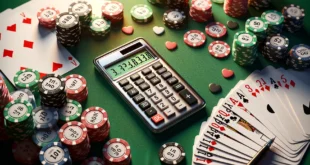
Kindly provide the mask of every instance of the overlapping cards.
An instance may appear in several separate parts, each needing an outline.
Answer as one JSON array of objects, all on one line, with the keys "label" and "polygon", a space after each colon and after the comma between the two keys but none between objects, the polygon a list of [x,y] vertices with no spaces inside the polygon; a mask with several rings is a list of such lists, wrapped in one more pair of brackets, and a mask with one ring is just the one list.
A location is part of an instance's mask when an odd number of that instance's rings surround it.
[{"label": "overlapping cards", "polygon": [[255,71],[245,80],[241,80],[229,93],[225,98],[219,100],[218,104],[214,107],[211,115],[206,122],[202,123],[200,131],[194,141],[192,161],[193,165],[243,165],[248,163],[255,155],[271,138],[276,138],[270,149],[259,162],[260,165],[278,164],[295,165],[300,163],[309,145],[310,131],[310,70],[299,72],[290,70],[286,70],[282,68],[276,69],[269,66],[260,71]]}]

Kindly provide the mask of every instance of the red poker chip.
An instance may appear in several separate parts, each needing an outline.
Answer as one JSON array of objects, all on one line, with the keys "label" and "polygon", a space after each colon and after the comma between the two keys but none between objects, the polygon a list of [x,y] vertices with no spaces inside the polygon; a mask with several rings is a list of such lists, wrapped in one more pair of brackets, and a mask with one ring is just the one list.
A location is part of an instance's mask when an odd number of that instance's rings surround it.
[{"label": "red poker chip", "polygon": [[[59,16],[60,11],[53,7],[44,7],[46,8],[41,8],[37,13],[37,17],[39,21],[39,22],[46,23],[50,23],[55,22],[56,24],[56,19],[58,14]],[[54,11],[54,15],[48,17],[44,16],[44,13],[46,10],[50,10]]]},{"label": "red poker chip", "polygon": [[104,165],[105,164],[103,160],[101,158],[95,157],[91,157],[87,159],[81,164],[84,165],[94,165],[92,164],[100,165]]},{"label": "red poker chip", "polygon": [[[122,139],[118,138],[115,138],[110,140],[104,145],[103,150],[103,155],[106,161],[110,163],[119,163],[129,161],[131,157],[131,150],[129,145],[128,142]],[[122,154],[123,155],[118,155],[118,154]],[[119,145],[114,145],[117,144]],[[116,156],[117,154],[117,158]],[[113,157],[114,156],[116,157]]]},{"label": "red poker chip", "polygon": [[[108,122],[108,116],[106,112],[103,108],[99,107],[91,107],[87,109],[82,113],[81,118],[81,122],[88,128],[92,129],[96,129],[100,128],[104,125],[108,123],[107,120]],[[89,122],[89,120],[87,118],[87,114],[90,113],[96,113],[96,112],[101,114],[103,118],[102,119],[98,119],[100,120],[99,122],[94,124],[94,123]],[[94,115],[90,118],[93,120],[95,120],[100,116],[94,116],[97,114],[92,114]]]},{"label": "red poker chip", "polygon": [[231,49],[230,51],[230,47],[226,42],[220,41],[215,41],[211,43],[208,48],[210,54],[215,57],[218,58],[223,58],[227,57],[230,53]]},{"label": "red poker chip", "polygon": [[[87,129],[81,122],[73,121],[72,122],[68,122],[63,125],[60,129],[58,134],[61,141],[63,143],[69,146],[74,146],[82,143],[86,141],[84,140],[87,140]],[[79,137],[75,132],[75,130],[68,128],[70,127],[79,127],[81,130],[81,134]],[[71,134],[66,134],[66,129],[70,129],[69,130]],[[74,139],[75,138],[77,139]]]},{"label": "red poker chip", "polygon": [[[211,9],[212,8],[212,4],[211,0],[193,0],[191,4],[193,5],[190,7],[198,11],[207,11]],[[196,3],[199,3],[199,5],[196,5]],[[200,1],[200,3],[198,2],[196,1]],[[201,5],[204,4],[206,5]],[[201,3],[202,2],[204,3]]]},{"label": "red poker chip", "polygon": [[[115,16],[120,14],[124,12],[123,11],[124,8],[122,3],[115,1],[105,1],[102,7],[102,14],[110,16]],[[108,8],[110,5],[114,5],[118,6],[119,9],[112,12],[110,8],[109,10]]]},{"label": "red poker chip", "polygon": [[198,47],[202,46],[205,42],[206,41],[206,37],[204,33],[198,30],[191,30],[187,32],[184,35],[184,42],[189,46],[194,47]]},{"label": "red poker chip", "polygon": [[213,23],[209,23],[205,28],[206,33],[210,36],[216,38],[220,38],[226,35],[227,31],[226,26],[219,22],[211,22]]},{"label": "red poker chip", "polygon": [[15,142],[13,143],[12,148],[12,152],[15,160],[20,163],[23,164],[35,164],[39,162],[39,156],[40,148],[34,144],[32,140],[30,139],[26,139],[26,140]]},{"label": "red poker chip", "polygon": [[87,85],[86,79],[82,76],[77,74],[74,74],[66,76],[66,87],[65,89],[67,94],[73,94],[71,95],[78,94],[84,90],[85,90],[85,89]]}]

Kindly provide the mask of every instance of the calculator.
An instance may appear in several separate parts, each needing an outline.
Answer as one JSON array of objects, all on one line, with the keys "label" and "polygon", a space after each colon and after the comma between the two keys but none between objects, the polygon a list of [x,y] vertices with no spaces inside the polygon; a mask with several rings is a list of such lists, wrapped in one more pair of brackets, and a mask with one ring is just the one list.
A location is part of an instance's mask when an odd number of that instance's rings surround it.
[{"label": "calculator", "polygon": [[138,38],[134,40],[100,56],[93,60],[96,68],[106,79],[132,108],[137,115],[139,116],[152,132],[159,133],[169,128],[205,107],[205,102],[199,94],[173,69],[157,52],[147,41],[142,38]]}]

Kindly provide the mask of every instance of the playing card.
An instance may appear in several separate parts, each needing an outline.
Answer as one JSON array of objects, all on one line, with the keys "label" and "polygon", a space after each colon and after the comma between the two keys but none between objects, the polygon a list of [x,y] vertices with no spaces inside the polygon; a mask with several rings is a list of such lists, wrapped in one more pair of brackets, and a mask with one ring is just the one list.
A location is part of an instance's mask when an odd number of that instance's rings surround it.
[{"label": "playing card", "polygon": [[[227,165],[227,164],[216,161],[209,159],[204,158],[195,156],[194,152],[193,152],[192,156],[192,165]],[[195,145],[193,145],[193,151],[194,151],[195,151]]]}]

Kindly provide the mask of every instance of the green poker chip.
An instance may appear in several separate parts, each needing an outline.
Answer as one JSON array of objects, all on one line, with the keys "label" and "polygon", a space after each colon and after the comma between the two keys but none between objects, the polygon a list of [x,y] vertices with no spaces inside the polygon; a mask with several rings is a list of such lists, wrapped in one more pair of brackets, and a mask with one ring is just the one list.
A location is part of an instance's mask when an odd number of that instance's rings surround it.
[{"label": "green poker chip", "polygon": [[19,123],[24,121],[32,117],[31,115],[33,108],[31,103],[25,100],[15,100],[7,104],[4,110],[4,116],[7,121],[14,123]]},{"label": "green poker chip", "polygon": [[145,22],[149,22],[153,17],[153,12],[152,8],[147,5],[141,4],[137,4],[139,5],[136,5],[132,7],[130,12],[131,12],[132,19],[135,21],[140,23]]},{"label": "green poker chip", "polygon": [[105,18],[96,16],[94,16],[93,15],[92,20],[90,23],[90,28],[92,32],[95,32],[100,33],[109,31],[111,27],[111,22]]},{"label": "green poker chip", "polygon": [[234,37],[234,43],[240,46],[245,47],[251,47],[255,45],[256,45],[257,41],[257,37],[253,33],[244,31],[239,31],[241,32],[237,32]]},{"label": "green poker chip", "polygon": [[268,27],[268,22],[265,22],[262,18],[256,17],[252,17],[248,19],[247,18],[246,25],[246,30],[250,32],[255,33],[266,32],[266,31]]},{"label": "green poker chip", "polygon": [[82,107],[80,103],[74,100],[72,100],[68,99],[67,102],[66,106],[65,106],[58,111],[59,115],[59,119],[62,123],[72,121],[78,120],[80,117],[82,113]]},{"label": "green poker chip", "polygon": [[18,71],[15,75],[13,81],[17,88],[22,89],[27,88],[32,89],[37,88],[37,85],[39,81],[40,77],[40,73],[37,71],[33,69],[25,69]]},{"label": "green poker chip", "polygon": [[264,21],[269,23],[271,25],[278,25],[283,23],[284,21],[284,17],[281,12],[279,12],[275,10],[267,10],[269,11],[264,11],[266,12],[262,13],[261,17]]}]

